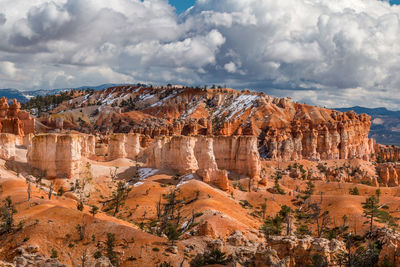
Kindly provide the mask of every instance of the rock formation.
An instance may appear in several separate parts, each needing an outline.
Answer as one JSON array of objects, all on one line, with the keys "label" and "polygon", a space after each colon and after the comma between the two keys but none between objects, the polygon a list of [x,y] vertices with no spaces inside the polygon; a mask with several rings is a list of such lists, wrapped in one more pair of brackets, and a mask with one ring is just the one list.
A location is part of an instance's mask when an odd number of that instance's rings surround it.
[{"label": "rock formation", "polygon": [[314,160],[358,158],[368,160],[374,152],[374,142],[368,138],[369,129],[371,124],[369,116],[364,114],[358,115],[353,112],[344,113],[332,110],[292,102],[289,98],[276,98],[260,93],[252,92],[245,90],[241,92],[231,89],[212,89],[208,90],[182,87],[168,87],[122,86],[113,87],[77,98],[72,105],[78,105],[81,101],[83,109],[87,105],[99,105],[98,113],[93,120],[92,131],[125,133],[132,132],[142,134],[149,137],[178,135],[191,136],[203,135],[228,136],[254,136],[259,138],[260,157],[272,160],[294,160],[305,159]]},{"label": "rock formation", "polygon": [[400,147],[398,146],[390,145],[382,145],[378,144],[375,146],[376,156],[376,160],[379,162],[392,161],[396,161],[400,160]]},{"label": "rock formation", "polygon": [[112,160],[120,158],[128,158],[136,161],[143,149],[141,145],[141,139],[143,139],[143,136],[136,134],[111,134],[108,138],[108,160]]},{"label": "rock formation", "polygon": [[94,137],[88,136],[81,134],[41,134],[33,137],[32,139],[32,143],[28,148],[27,158],[29,164],[33,167],[45,172],[47,177],[52,178],[71,178],[81,173],[82,157],[89,157],[93,155],[95,146],[94,141]]},{"label": "rock formation", "polygon": [[381,262],[386,258],[391,261],[395,264],[400,262],[400,235],[394,231],[390,229],[384,228],[379,228],[377,229],[376,229],[373,235],[374,239],[379,241],[382,245],[382,250],[380,251],[379,258],[380,262]]},{"label": "rock formation", "polygon": [[[353,112],[341,113],[319,109],[315,109],[315,113],[310,112],[309,114],[313,114],[317,113],[325,120],[312,119],[304,114],[305,120],[296,119],[282,127],[271,127],[265,131],[265,138],[261,141],[263,147],[264,157],[279,160],[296,160],[305,159],[314,160],[345,159],[360,158],[368,161],[374,152],[374,141],[368,138],[370,123],[370,117],[364,114],[358,116]],[[298,113],[302,112],[300,107]]]},{"label": "rock formation", "polygon": [[226,170],[258,179],[260,170],[260,163],[256,144],[257,144],[256,138],[244,136],[218,137],[212,137],[198,136],[194,137],[182,136],[175,136],[171,137],[160,137],[156,138],[155,144],[150,147],[147,152],[147,165],[157,168],[167,168],[176,170],[180,174],[197,173],[205,182],[214,184],[225,190],[228,189],[228,179]]},{"label": "rock formation", "polygon": [[0,129],[2,133],[11,133],[17,135],[22,136],[26,134],[33,133],[35,132],[34,127],[34,119],[30,117],[30,115],[28,112],[19,110],[21,106],[15,98],[10,106],[9,106],[5,97],[0,98]]},{"label": "rock formation", "polygon": [[400,164],[394,163],[381,163],[383,164],[378,164],[376,168],[378,174],[380,178],[381,185],[385,186],[394,187],[399,186],[400,184],[400,178],[399,180],[400,174]]},{"label": "rock formation", "polygon": [[261,246],[259,247],[255,256],[255,266],[305,266],[312,265],[312,259],[314,255],[318,255],[322,258],[326,260],[329,266],[335,266],[339,263],[336,262],[338,256],[346,250],[345,244],[341,241],[334,239],[330,240],[322,238],[314,238],[307,236],[301,239],[294,236],[271,236],[267,238],[267,249]]},{"label": "rock formation", "polygon": [[235,172],[239,174],[249,175],[252,178],[257,180],[259,178],[261,169],[260,166],[260,160],[258,151],[257,146],[257,138],[249,136],[232,136],[228,137],[224,136],[213,137],[213,147],[216,160],[217,164],[220,169],[224,169]]},{"label": "rock formation", "polygon": [[13,159],[15,156],[15,150],[16,140],[16,136],[12,134],[6,134],[2,133],[1,135],[0,133],[0,159],[7,160]]},{"label": "rock formation", "polygon": [[155,143],[146,150],[147,165],[155,168],[162,169],[168,168],[176,171],[181,175],[185,174],[196,173],[203,178],[203,181],[217,186],[224,190],[227,190],[229,186],[228,182],[227,171],[219,170],[215,159],[213,147],[213,139],[205,137],[174,136],[172,137],[160,137],[156,138]]}]

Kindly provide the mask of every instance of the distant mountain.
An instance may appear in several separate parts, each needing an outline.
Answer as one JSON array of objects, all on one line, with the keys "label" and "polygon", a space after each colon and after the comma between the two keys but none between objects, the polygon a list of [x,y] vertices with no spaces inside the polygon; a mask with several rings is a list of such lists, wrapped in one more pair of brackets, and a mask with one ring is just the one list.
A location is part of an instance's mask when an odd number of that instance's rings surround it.
[{"label": "distant mountain", "polygon": [[16,89],[0,89],[0,97],[4,97],[3,96],[10,100],[15,98],[16,99],[20,102],[25,102],[29,100],[29,99],[23,92]]},{"label": "distant mountain", "polygon": [[358,114],[365,113],[371,116],[372,123],[371,126],[370,137],[375,139],[378,143],[382,144],[393,145],[400,145],[400,111],[392,111],[385,108],[368,108],[357,106],[349,108],[335,108],[335,110],[344,112],[352,110]]},{"label": "distant mountain", "polygon": [[99,91],[110,87],[122,85],[120,84],[101,84],[103,85],[93,86],[85,86],[74,88],[70,88],[52,89],[46,90],[42,89],[38,90],[26,90],[28,91],[14,89],[10,88],[6,89],[0,89],[0,97],[5,97],[10,100],[15,98],[16,99],[20,102],[22,103],[28,101],[30,98],[35,97],[39,95],[51,95],[59,93],[64,91],[68,91],[73,89],[76,90],[81,90],[92,89],[96,91]]}]

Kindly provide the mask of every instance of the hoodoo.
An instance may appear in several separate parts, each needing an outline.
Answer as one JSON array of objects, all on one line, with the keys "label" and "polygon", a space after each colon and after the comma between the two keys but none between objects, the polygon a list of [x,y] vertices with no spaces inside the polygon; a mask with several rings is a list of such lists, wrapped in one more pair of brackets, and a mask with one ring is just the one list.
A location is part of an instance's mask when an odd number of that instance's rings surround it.
[{"label": "hoodoo", "polygon": [[13,159],[15,156],[16,136],[12,134],[6,134],[2,133],[1,135],[0,133],[0,159],[7,160]]},{"label": "hoodoo", "polygon": [[28,112],[20,110],[21,106],[15,98],[10,106],[8,105],[7,98],[3,97],[0,100],[0,128],[2,133],[10,133],[15,135],[22,136],[35,132],[34,125],[34,120]]},{"label": "hoodoo", "polygon": [[90,158],[94,153],[95,144],[94,143],[94,137],[77,134],[39,134],[32,138],[32,144],[28,147],[27,158],[29,164],[33,167],[45,172],[47,177],[52,178],[71,178],[80,174],[82,165],[82,158],[86,157]]},{"label": "hoodoo", "polygon": [[[9,194],[16,198],[21,215],[36,218],[47,227],[63,220],[75,221],[66,234],[55,224],[56,237],[47,235],[52,245],[57,243],[60,236],[65,237],[66,250],[72,255],[81,242],[69,240],[68,233],[76,231],[84,241],[89,236],[101,242],[113,236],[101,237],[99,232],[113,232],[130,256],[125,261],[130,267],[131,259],[142,265],[147,263],[138,256],[150,239],[154,247],[149,254],[164,248],[165,253],[152,254],[151,264],[158,264],[157,257],[165,257],[165,262],[175,256],[177,262],[200,259],[205,252],[215,248],[222,249],[245,266],[286,266],[309,265],[320,256],[329,265],[338,266],[338,258],[347,248],[337,232],[351,228],[360,233],[366,230],[362,220],[365,197],[372,194],[393,206],[388,214],[396,213],[400,208],[395,199],[400,182],[399,147],[378,145],[368,137],[371,121],[368,115],[336,111],[292,102],[287,98],[274,98],[261,93],[223,89],[210,90],[170,86],[164,87],[124,86],[109,88],[103,91],[73,92],[68,94],[73,98],[63,102],[38,120],[40,134],[31,134],[28,126],[33,120],[20,110],[16,100],[9,108],[6,99],[0,100],[0,155],[2,164],[17,173],[16,182],[5,179],[2,184]],[[394,244],[400,243],[400,238],[390,233],[375,232],[385,238],[390,237]],[[381,259],[394,249],[382,242]],[[35,239],[43,248],[41,253],[46,254],[51,248]],[[77,264],[75,259],[67,255],[62,261]],[[7,169],[0,169],[0,184],[3,173],[12,176]],[[95,227],[87,227],[83,233],[82,224],[95,223]],[[102,250],[90,243],[84,243],[95,251]],[[171,244],[177,244],[159,249],[156,244]],[[24,201],[26,193],[35,200]],[[52,206],[49,211],[41,212],[45,206]],[[29,201],[41,207],[26,205]],[[57,192],[58,197],[52,197],[52,192]],[[332,225],[330,215],[337,224]]]}]

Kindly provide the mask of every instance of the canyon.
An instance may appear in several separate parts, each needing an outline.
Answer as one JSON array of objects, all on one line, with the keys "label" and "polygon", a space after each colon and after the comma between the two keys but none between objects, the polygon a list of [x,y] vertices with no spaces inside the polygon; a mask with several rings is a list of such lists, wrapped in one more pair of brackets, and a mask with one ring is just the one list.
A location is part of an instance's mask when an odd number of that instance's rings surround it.
[{"label": "canyon", "polygon": [[[4,235],[4,245],[0,252],[0,259],[19,267],[18,262],[49,262],[50,266],[79,266],[81,257],[87,257],[93,266],[116,266],[105,252],[106,231],[116,239],[115,252],[123,266],[156,266],[164,262],[173,266],[192,266],[196,258],[216,249],[230,255],[237,266],[313,266],[315,257],[324,259],[331,266],[340,266],[338,259],[348,252],[343,235],[337,234],[333,237],[319,230],[322,217],[307,221],[309,232],[301,233],[304,222],[296,212],[318,206],[320,210],[328,212],[331,219],[324,222],[330,234],[343,228],[360,235],[369,231],[363,223],[363,204],[366,198],[379,192],[378,198],[389,206],[392,217],[400,215],[399,195],[400,169],[398,163],[400,148],[395,146],[383,146],[368,138],[371,121],[368,115],[337,111],[293,102],[288,98],[275,98],[262,93],[221,88],[210,89],[179,86],[154,87],[139,85],[111,87],[100,91],[77,91],[71,93],[72,99],[55,106],[48,112],[38,117],[30,116],[15,100],[10,106],[5,98],[0,99],[0,197],[5,204],[9,195],[17,210],[15,219],[25,225],[20,229],[14,228]],[[378,230],[385,224],[376,223],[374,234],[381,247],[377,256],[381,261],[400,250],[400,239],[395,232]],[[293,214],[281,222],[282,228],[276,236],[265,231],[266,222],[281,214],[287,206]],[[174,224],[179,237],[171,239],[170,227]],[[54,249],[59,255],[50,260]],[[120,198],[117,206],[114,198]]]}]

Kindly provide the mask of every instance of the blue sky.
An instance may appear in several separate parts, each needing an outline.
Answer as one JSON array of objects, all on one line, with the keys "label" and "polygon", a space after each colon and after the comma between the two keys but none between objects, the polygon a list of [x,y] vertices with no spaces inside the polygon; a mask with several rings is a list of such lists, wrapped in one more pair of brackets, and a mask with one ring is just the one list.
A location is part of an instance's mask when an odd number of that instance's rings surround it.
[{"label": "blue sky", "polygon": [[176,7],[177,11],[177,13],[181,13],[185,11],[188,8],[192,6],[195,2],[195,0],[169,0],[170,4]]},{"label": "blue sky", "polygon": [[[174,6],[177,10],[178,15],[179,14],[183,12],[188,8],[194,5],[195,1],[196,0],[169,0],[169,3]],[[400,0],[390,0],[390,3],[393,4],[400,4]]]}]

